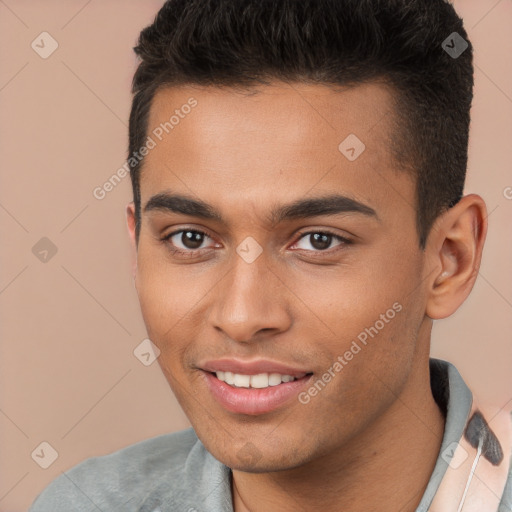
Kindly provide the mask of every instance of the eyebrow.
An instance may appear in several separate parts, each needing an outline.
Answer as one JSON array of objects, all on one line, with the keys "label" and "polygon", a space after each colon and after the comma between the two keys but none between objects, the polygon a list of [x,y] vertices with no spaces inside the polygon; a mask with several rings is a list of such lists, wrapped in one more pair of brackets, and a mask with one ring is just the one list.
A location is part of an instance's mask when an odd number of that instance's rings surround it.
[{"label": "eyebrow", "polygon": [[[373,208],[349,197],[337,194],[319,197],[300,199],[288,204],[278,206],[273,208],[267,217],[270,224],[276,224],[288,220],[303,219],[317,216],[332,215],[347,213],[356,213],[379,220],[377,213]],[[220,213],[212,206],[200,200],[184,195],[176,194],[160,193],[151,197],[143,208],[144,212],[157,211],[165,211],[207,219],[225,222]]]}]

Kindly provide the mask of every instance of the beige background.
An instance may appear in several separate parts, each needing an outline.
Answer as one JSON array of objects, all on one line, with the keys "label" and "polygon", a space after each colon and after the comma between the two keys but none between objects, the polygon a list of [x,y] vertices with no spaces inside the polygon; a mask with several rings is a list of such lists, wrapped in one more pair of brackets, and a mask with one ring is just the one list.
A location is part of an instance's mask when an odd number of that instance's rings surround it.
[{"label": "beige background", "polygon": [[[101,185],[125,162],[131,79],[136,64],[132,50],[140,29],[151,22],[163,0],[0,0],[0,145],[1,163],[0,216],[3,248],[0,269],[0,512],[25,511],[38,492],[61,472],[90,456],[108,453],[142,439],[189,426],[156,363],[146,368],[132,352],[146,336],[132,282],[123,207],[130,199],[129,176],[101,201],[94,198],[93,189]],[[455,3],[465,22],[476,51],[476,83],[467,192],[479,192],[488,203],[490,227],[481,273],[471,297],[453,317],[435,325],[432,354],[454,362],[469,384],[484,398],[502,406],[512,400],[512,267],[512,239],[511,235],[512,193],[512,115],[512,0],[463,0]],[[48,59],[42,59],[30,46],[43,30],[49,32],[60,46]],[[58,452],[58,457],[48,469],[42,469],[30,455],[45,440]],[[36,258],[31,249],[43,236],[51,239],[58,252],[45,263]]]}]

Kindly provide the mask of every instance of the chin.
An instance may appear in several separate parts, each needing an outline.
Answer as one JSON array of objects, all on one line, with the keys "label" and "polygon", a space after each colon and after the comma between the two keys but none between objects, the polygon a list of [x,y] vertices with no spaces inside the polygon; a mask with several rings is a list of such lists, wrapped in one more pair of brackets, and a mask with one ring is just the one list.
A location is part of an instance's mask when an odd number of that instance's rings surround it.
[{"label": "chin", "polygon": [[[291,470],[308,462],[303,453],[298,457],[295,449],[290,452],[283,452],[281,448],[280,452],[272,451],[270,447],[259,447],[250,442],[246,442],[242,447],[237,449],[231,446],[229,451],[211,450],[207,447],[208,451],[218,460],[233,470],[251,473],[264,473]],[[295,457],[291,454],[295,451]]]},{"label": "chin", "polygon": [[286,462],[263,458],[257,462],[252,463],[239,461],[235,455],[228,460],[233,462],[229,464],[222,462],[233,470],[249,473],[255,473],[253,474],[276,472],[289,470],[301,465],[299,464],[292,464],[290,460]]}]

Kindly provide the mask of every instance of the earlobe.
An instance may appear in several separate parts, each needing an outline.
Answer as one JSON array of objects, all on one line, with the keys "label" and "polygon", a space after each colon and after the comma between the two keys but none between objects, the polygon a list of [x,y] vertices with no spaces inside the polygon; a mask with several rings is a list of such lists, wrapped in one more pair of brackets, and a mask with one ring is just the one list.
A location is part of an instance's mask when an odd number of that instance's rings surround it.
[{"label": "earlobe", "polygon": [[426,315],[434,320],[448,317],[457,310],[467,297],[472,289],[478,274],[487,228],[487,218],[485,203],[480,196],[472,194],[462,198],[457,204],[444,213],[437,219],[436,226],[427,242],[427,249],[433,270],[426,308]]},{"label": "earlobe", "polygon": [[131,248],[132,266],[132,271],[134,280],[135,280],[137,271],[137,247],[136,230],[135,207],[133,201],[127,205],[126,209],[127,219],[127,225],[130,241]]}]

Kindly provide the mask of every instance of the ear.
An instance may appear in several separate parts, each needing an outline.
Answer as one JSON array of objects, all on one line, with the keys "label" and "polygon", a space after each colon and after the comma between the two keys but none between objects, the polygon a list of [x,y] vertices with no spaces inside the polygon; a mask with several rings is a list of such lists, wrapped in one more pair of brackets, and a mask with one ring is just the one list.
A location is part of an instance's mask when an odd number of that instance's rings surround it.
[{"label": "ear", "polygon": [[438,217],[428,237],[425,249],[431,271],[427,293],[426,315],[432,319],[446,318],[455,312],[468,296],[472,289],[479,271],[484,243],[487,232],[487,212],[485,203],[481,197],[474,193],[464,197],[455,205]]},{"label": "ear", "polygon": [[127,221],[127,225],[129,234],[131,249],[132,269],[134,280],[136,276],[137,266],[137,249],[136,228],[135,211],[135,207],[133,201],[126,206]]}]

